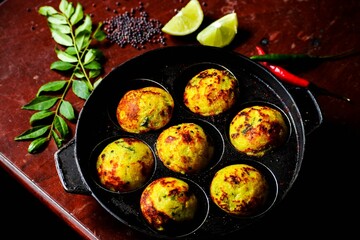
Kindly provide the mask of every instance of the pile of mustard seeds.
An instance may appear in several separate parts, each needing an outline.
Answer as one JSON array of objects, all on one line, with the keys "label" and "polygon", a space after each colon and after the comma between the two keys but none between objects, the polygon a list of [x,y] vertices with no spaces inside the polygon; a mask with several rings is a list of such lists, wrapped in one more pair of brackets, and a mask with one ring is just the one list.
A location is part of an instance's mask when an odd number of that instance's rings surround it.
[{"label": "pile of mustard seeds", "polygon": [[147,43],[155,44],[159,44],[166,45],[166,39],[161,29],[163,27],[162,23],[158,20],[149,18],[149,14],[145,11],[142,3],[140,2],[138,7],[132,9],[123,13],[107,19],[103,22],[105,31],[108,39],[112,42],[117,43],[121,47],[125,47],[126,45],[130,45],[137,49],[144,49]]}]

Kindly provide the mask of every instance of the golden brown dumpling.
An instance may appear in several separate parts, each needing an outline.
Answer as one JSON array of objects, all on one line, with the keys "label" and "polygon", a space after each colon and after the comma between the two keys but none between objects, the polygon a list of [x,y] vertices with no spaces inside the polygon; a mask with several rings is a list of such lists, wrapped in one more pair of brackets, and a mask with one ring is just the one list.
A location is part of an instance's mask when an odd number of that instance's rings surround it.
[{"label": "golden brown dumpling", "polygon": [[238,216],[250,216],[258,213],[262,208],[267,200],[269,188],[266,180],[260,171],[250,165],[244,164],[235,164],[224,167],[215,173],[210,186],[210,196],[214,203],[224,211],[230,214]]},{"label": "golden brown dumpling", "polygon": [[155,159],[151,150],[144,142],[134,138],[120,138],[120,139],[113,141],[104,148],[98,157],[96,164],[97,173],[101,184],[108,189],[114,191],[124,192],[134,190],[142,186],[148,181],[153,171]]},{"label": "golden brown dumpling", "polygon": [[166,167],[173,171],[178,172],[183,174],[188,173],[194,173],[198,172],[207,166],[213,155],[214,149],[207,135],[200,125],[193,123],[183,123],[169,127],[159,134],[156,144],[157,154]]},{"label": "golden brown dumpling", "polygon": [[203,116],[211,116],[219,114],[224,112],[232,107],[236,100],[238,89],[238,82],[236,78],[229,71],[225,70],[220,70],[212,68],[202,71],[192,78],[188,83],[185,88],[183,99],[184,99],[184,104],[193,112]]},{"label": "golden brown dumpling", "polygon": [[262,157],[268,150],[283,145],[287,139],[289,131],[287,125],[281,112],[268,106],[251,106],[240,111],[231,121],[229,129],[229,134],[231,142],[237,150],[251,156]]},{"label": "golden brown dumpling", "polygon": [[141,211],[144,217],[150,225],[159,231],[166,230],[166,225],[173,223],[181,223],[193,220],[197,210],[198,200],[194,193],[191,192],[188,184],[184,181],[180,179],[172,177],[165,177],[154,180],[144,190],[141,196],[140,203]]},{"label": "golden brown dumpling", "polygon": [[125,131],[132,133],[144,133],[153,130],[158,130],[167,124],[170,120],[172,116],[174,105],[173,97],[168,92],[161,88],[157,87],[144,87],[144,88],[127,91],[119,102],[116,112],[118,122]]}]

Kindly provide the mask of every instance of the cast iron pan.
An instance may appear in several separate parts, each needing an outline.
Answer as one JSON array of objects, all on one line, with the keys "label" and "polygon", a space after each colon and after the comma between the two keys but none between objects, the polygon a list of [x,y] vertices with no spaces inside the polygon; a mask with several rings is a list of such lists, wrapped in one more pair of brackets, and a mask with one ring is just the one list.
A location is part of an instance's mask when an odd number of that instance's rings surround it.
[{"label": "cast iron pan", "polygon": [[[312,94],[307,90],[285,87],[276,78],[260,65],[239,54],[222,49],[202,46],[182,46],[178,47],[165,47],[147,52],[124,63],[112,70],[96,88],[84,105],[78,120],[75,138],[54,154],[59,175],[65,190],[70,193],[91,195],[114,217],[130,227],[153,237],[168,239],[180,238],[194,239],[225,235],[245,227],[264,215],[284,198],[296,179],[303,159],[306,135],[319,126],[322,121],[322,115],[318,105]],[[126,193],[109,192],[99,184],[95,171],[96,158],[105,145],[116,139],[125,136],[138,138],[150,146],[156,159],[155,167],[149,182],[139,189]],[[217,170],[233,163],[245,163],[257,167],[266,177],[270,184],[271,192],[267,205],[254,217],[242,218],[231,216],[219,209],[211,200],[209,190],[211,180]],[[195,219],[189,224],[177,226],[167,231],[161,232],[154,230],[145,222],[140,210],[139,202],[141,193],[148,183],[162,176],[174,176],[186,181],[199,199],[201,204]],[[269,105],[280,110],[288,121],[290,132],[287,142],[280,147],[272,150],[260,158],[247,156],[237,152],[231,144],[228,137],[228,127],[231,120],[242,108],[256,104]],[[175,173],[165,168],[157,156],[154,148],[157,137],[163,129],[182,122],[195,122],[202,126],[211,137],[215,145],[215,156],[210,166],[198,174],[186,175]],[[159,86],[170,92],[175,101],[173,116],[169,124],[160,130],[142,134],[131,134],[123,131],[116,120],[116,107],[121,97],[129,90],[146,86]],[[228,70],[236,76],[239,82],[240,92],[237,102],[230,110],[217,116],[203,117],[190,112],[183,103],[182,96],[187,81],[201,71],[211,67]]]}]

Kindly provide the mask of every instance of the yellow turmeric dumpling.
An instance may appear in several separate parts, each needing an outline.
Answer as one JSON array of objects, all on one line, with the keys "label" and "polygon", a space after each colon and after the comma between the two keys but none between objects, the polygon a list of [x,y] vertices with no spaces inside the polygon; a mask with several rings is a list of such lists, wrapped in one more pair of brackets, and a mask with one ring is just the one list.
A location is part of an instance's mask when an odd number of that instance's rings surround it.
[{"label": "yellow turmeric dumpling", "polygon": [[96,164],[97,173],[101,184],[108,189],[114,191],[124,192],[134,190],[142,186],[148,181],[153,171],[155,159],[151,150],[144,142],[134,138],[120,138],[120,139],[113,141],[104,148],[98,157]]},{"label": "yellow turmeric dumpling", "polygon": [[251,156],[261,157],[270,149],[281,146],[288,139],[289,130],[284,118],[280,111],[277,110],[268,106],[252,106],[241,110],[232,120],[229,129],[229,134],[231,142],[237,150]]},{"label": "yellow turmeric dumpling", "polygon": [[193,112],[203,116],[211,116],[219,114],[224,112],[232,107],[236,100],[238,89],[238,82],[236,78],[229,71],[225,70],[220,70],[211,68],[202,71],[192,78],[188,83],[185,88],[183,99],[186,106]]},{"label": "yellow turmeric dumpling", "polygon": [[153,130],[158,130],[167,124],[170,120],[172,116],[174,105],[174,101],[170,93],[159,87],[144,87],[144,88],[127,91],[119,103],[116,112],[117,119],[120,125],[125,131],[133,133],[144,133]]},{"label": "yellow turmeric dumpling", "polygon": [[256,168],[246,164],[233,164],[225,167],[216,172],[212,180],[210,187],[210,196],[214,203],[225,212],[238,216],[249,216],[257,214],[262,208],[266,202],[268,195],[269,188],[268,183],[262,173],[256,169]]},{"label": "yellow turmeric dumpling", "polygon": [[196,195],[192,193],[187,183],[180,179],[172,177],[164,177],[155,180],[148,185],[144,190],[141,196],[140,203],[141,211],[144,217],[151,226],[160,231],[166,230],[166,225],[174,223],[180,223],[193,220],[196,214],[198,201]]},{"label": "yellow turmeric dumpling", "polygon": [[214,151],[214,148],[209,138],[202,127],[194,123],[182,123],[170,127],[164,130],[159,136],[156,143],[157,154],[166,167],[173,171],[178,172],[183,174],[188,173],[194,173],[198,172],[206,167],[211,159]]}]

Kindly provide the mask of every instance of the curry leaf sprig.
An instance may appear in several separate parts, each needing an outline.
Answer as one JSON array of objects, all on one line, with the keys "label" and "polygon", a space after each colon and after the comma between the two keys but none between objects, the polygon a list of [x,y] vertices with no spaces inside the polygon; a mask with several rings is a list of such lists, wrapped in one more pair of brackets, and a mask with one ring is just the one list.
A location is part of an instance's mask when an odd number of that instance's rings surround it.
[{"label": "curry leaf sprig", "polygon": [[95,87],[102,79],[100,76],[102,66],[100,62],[103,56],[101,50],[89,47],[93,40],[101,41],[105,39],[106,35],[101,29],[101,22],[93,32],[92,30],[92,22],[90,16],[84,13],[82,5],[78,2],[75,8],[72,3],[65,0],[61,0],[58,11],[54,8],[50,6],[41,6],[38,12],[47,18],[47,22],[53,39],[59,45],[55,48],[55,52],[59,60],[52,63],[50,69],[69,74],[71,78],[64,80],[56,80],[42,85],[37,92],[36,97],[22,107],[22,109],[36,111],[30,118],[30,128],[16,137],[15,141],[32,141],[28,148],[28,153],[35,153],[41,151],[53,138],[58,148],[60,148],[68,138],[70,133],[68,124],[66,119],[71,122],[76,120],[75,112],[72,105],[65,97],[70,89],[79,98],[86,100]]}]

